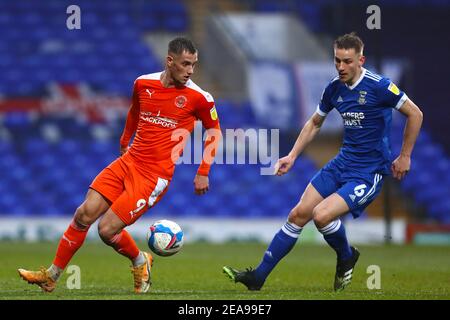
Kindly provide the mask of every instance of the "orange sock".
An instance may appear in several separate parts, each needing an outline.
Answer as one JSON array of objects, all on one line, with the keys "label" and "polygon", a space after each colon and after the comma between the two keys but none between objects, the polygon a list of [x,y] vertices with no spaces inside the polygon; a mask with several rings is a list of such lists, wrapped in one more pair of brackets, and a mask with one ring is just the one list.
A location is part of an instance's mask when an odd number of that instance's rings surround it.
[{"label": "orange sock", "polygon": [[136,244],[134,240],[131,236],[126,230],[122,230],[122,232],[118,234],[111,238],[110,242],[112,247],[119,253],[127,257],[131,260],[134,260],[139,254],[139,249]]},{"label": "orange sock", "polygon": [[82,245],[86,237],[87,233],[89,229],[89,226],[85,226],[81,227],[76,224],[73,219],[71,223],[62,236],[57,249],[56,255],[53,262],[54,265],[64,270],[67,265],[73,256]]}]

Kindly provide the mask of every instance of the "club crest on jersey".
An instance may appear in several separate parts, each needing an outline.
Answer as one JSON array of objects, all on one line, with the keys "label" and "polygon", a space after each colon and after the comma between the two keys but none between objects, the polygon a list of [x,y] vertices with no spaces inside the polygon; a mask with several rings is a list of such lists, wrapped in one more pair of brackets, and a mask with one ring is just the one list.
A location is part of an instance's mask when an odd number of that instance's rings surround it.
[{"label": "club crest on jersey", "polygon": [[213,120],[217,120],[218,116],[215,106],[211,109],[210,108],[210,113],[212,121]]},{"label": "club crest on jersey", "polygon": [[358,103],[361,105],[365,104],[366,103],[366,99],[365,98],[367,94],[367,91],[359,91],[359,95],[360,95],[358,99]]},{"label": "club crest on jersey", "polygon": [[400,91],[398,87],[392,82],[389,85],[388,90],[395,94],[395,95],[399,95],[400,93]]},{"label": "club crest on jersey", "polygon": [[181,95],[175,98],[175,106],[179,108],[183,108],[186,104],[187,102],[187,98],[185,96]]}]

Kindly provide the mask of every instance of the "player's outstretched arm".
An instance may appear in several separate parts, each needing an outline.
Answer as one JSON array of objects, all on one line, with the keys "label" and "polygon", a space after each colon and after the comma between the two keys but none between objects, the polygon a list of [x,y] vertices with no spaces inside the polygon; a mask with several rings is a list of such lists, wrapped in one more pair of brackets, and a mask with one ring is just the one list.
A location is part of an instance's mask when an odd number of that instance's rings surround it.
[{"label": "player's outstretched arm", "polygon": [[214,127],[207,129],[207,136],[205,141],[204,148],[203,158],[196,175],[194,179],[194,192],[198,195],[202,195],[206,193],[209,189],[209,180],[208,176],[210,169],[215,157],[222,135],[219,122]]},{"label": "player's outstretched arm", "polygon": [[407,117],[407,119],[404,131],[402,147],[401,148],[400,154],[393,162],[391,168],[393,175],[393,177],[399,180],[403,179],[410,169],[411,159],[411,155],[415,142],[420,131],[423,119],[423,114],[417,105],[408,98],[400,108],[399,111]]},{"label": "player's outstretched arm", "polygon": [[125,153],[128,149],[128,147],[130,140],[132,136],[135,132],[137,128],[139,117],[139,109],[137,105],[136,104],[132,104],[128,112],[126,123],[124,129],[124,130],[120,139],[120,153],[121,155]]},{"label": "player's outstretched arm", "polygon": [[306,147],[314,138],[320,130],[325,118],[317,113],[314,113],[312,117],[306,122],[301,131],[292,149],[287,156],[279,159],[275,165],[274,174],[280,176],[288,172],[295,162],[297,158],[303,151]]}]

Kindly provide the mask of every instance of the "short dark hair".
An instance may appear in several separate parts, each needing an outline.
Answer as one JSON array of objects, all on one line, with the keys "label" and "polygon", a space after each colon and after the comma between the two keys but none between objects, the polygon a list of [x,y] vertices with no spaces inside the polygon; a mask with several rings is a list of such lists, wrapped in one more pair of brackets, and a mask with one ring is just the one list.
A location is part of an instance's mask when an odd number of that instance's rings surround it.
[{"label": "short dark hair", "polygon": [[351,33],[343,35],[337,38],[334,42],[334,46],[339,49],[351,49],[351,48],[355,49],[355,52],[359,54],[360,53],[362,54],[364,48],[364,44],[360,37],[355,33],[357,32],[351,32]]},{"label": "short dark hair", "polygon": [[197,50],[194,44],[190,39],[183,37],[177,37],[169,42],[168,49],[168,53],[177,54],[177,55],[181,54],[185,51],[189,52],[189,53],[193,54],[197,52]]}]

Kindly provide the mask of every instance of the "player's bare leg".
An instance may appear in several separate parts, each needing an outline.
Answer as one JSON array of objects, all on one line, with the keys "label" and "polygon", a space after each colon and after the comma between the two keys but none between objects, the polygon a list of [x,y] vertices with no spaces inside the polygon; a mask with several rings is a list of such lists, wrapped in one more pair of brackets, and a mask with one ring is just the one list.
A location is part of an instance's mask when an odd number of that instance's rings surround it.
[{"label": "player's bare leg", "polygon": [[31,284],[35,284],[41,287],[43,291],[50,292],[55,289],[57,281],[72,257],[82,245],[89,229],[90,225],[96,221],[109,207],[108,201],[99,193],[93,189],[89,189],[86,196],[86,200],[77,209],[70,225],[63,235],[60,241],[53,264],[47,269],[43,267],[38,271],[32,271],[24,269],[18,269],[20,277]]},{"label": "player's bare leg", "polygon": [[337,261],[334,285],[334,291],[342,291],[345,287],[351,283],[354,266],[355,266],[360,254],[357,249],[349,245],[346,236],[344,227],[338,217],[345,215],[349,212],[349,207],[343,198],[336,193],[334,193],[318,204],[313,211],[313,219],[318,229],[324,236],[324,238],[327,242],[337,253]]},{"label": "player's bare leg", "polygon": [[297,204],[291,211],[288,217],[288,221],[300,227],[304,227],[313,217],[313,211],[316,206],[324,200],[324,199],[314,187],[309,183],[304,192],[300,200]]},{"label": "player's bare leg", "polygon": [[313,208],[312,216],[315,224],[319,229],[324,227],[335,220],[349,212],[349,208],[347,204],[343,198],[336,193],[335,193],[324,199]]},{"label": "player's bare leg", "polygon": [[128,232],[124,229],[126,225],[110,208],[99,222],[98,229],[101,239],[108,245],[114,248],[119,253],[125,256],[131,260],[133,265],[131,269],[134,280],[134,291],[137,293],[144,293],[148,291],[151,285],[151,271],[153,260],[153,258],[150,253],[140,251],[135,242]]}]

